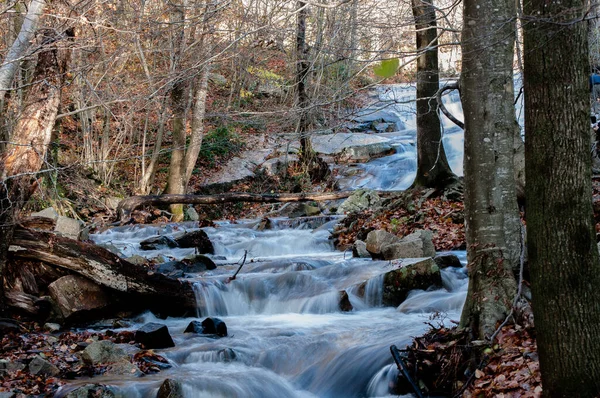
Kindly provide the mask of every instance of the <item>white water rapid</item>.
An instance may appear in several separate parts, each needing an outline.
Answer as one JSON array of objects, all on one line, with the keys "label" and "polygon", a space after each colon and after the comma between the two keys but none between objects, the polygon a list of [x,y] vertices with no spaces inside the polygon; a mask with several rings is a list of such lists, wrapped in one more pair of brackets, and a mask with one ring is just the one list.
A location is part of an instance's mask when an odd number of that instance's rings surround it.
[{"label": "white water rapid", "polygon": [[[215,270],[189,276],[194,280],[198,304],[198,317],[158,319],[149,313],[131,321],[128,330],[133,330],[150,321],[166,324],[176,344],[174,348],[155,351],[172,361],[172,368],[141,378],[119,376],[94,378],[92,382],[117,386],[125,397],[155,397],[160,384],[167,378],[182,381],[185,397],[265,398],[317,397],[321,398],[390,397],[389,386],[398,374],[389,350],[392,343],[402,348],[428,329],[426,322],[443,323],[458,319],[466,295],[467,281],[464,269],[442,269],[443,289],[428,291],[413,291],[398,308],[382,306],[383,269],[389,265],[385,262],[351,258],[351,254],[335,252],[329,239],[332,226],[321,228],[279,220],[273,230],[255,231],[256,222],[219,223],[217,228],[204,228],[217,250],[213,257],[218,266]],[[389,100],[384,109],[368,108],[361,120],[394,117],[399,131],[382,134],[393,139],[397,153],[365,164],[353,165],[340,179],[341,188],[405,189],[413,181],[416,167],[414,112],[414,86],[381,87],[377,95],[380,100]],[[198,229],[193,222],[175,225],[120,227],[92,236],[93,241],[118,251],[125,257],[140,255],[150,258],[180,259],[193,253],[193,249],[140,250],[139,242],[149,237]],[[462,132],[444,118],[444,141],[451,166],[457,174],[462,175]],[[217,316],[227,324],[228,336],[219,339],[182,332],[192,320],[202,320],[208,316]],[[457,92],[445,97],[447,107],[460,118],[462,114]],[[354,309],[348,313],[339,310],[340,292],[345,290]],[[247,250],[248,258],[237,278],[229,284],[224,281],[234,273]],[[465,252],[456,252],[463,264],[465,260]],[[80,380],[73,384],[87,384],[91,380]]]}]

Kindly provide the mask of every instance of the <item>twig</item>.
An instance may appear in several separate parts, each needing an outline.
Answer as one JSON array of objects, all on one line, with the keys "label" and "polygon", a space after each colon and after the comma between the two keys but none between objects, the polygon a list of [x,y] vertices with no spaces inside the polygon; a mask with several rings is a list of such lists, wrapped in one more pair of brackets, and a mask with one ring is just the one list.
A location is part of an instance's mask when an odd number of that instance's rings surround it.
[{"label": "twig", "polygon": [[237,274],[239,273],[246,261],[247,255],[247,250],[246,250],[241,264],[237,270],[234,274],[234,275],[228,278],[227,279],[225,283],[228,283],[236,279]]},{"label": "twig", "polygon": [[399,370],[411,385],[414,391],[417,398],[424,398],[422,393],[420,389],[413,380],[410,375],[407,367],[400,355],[398,348],[394,345],[390,345],[390,350],[393,358]]}]

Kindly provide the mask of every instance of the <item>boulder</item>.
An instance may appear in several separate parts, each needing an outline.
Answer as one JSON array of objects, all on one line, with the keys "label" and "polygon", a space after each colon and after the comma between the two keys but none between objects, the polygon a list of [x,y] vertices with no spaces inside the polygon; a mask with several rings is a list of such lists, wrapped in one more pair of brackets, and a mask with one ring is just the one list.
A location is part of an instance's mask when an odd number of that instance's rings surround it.
[{"label": "boulder", "polygon": [[184,248],[196,248],[199,254],[214,254],[214,247],[208,236],[204,230],[198,230],[196,231],[188,232],[181,236],[174,238],[175,242],[179,247]]},{"label": "boulder", "polygon": [[388,143],[375,143],[367,145],[348,147],[343,149],[337,156],[336,159],[339,163],[365,163],[373,159],[391,155],[395,153],[395,149]]},{"label": "boulder", "polygon": [[209,73],[209,79],[211,83],[221,86],[223,86],[227,85],[227,81],[228,82],[226,77],[220,74],[216,73]]},{"label": "boulder", "polygon": [[184,398],[183,388],[181,382],[176,380],[170,379],[165,379],[158,390],[156,398]]},{"label": "boulder", "polygon": [[204,330],[204,329],[201,322],[197,321],[191,321],[188,325],[184,331],[184,333],[188,333],[203,334]]},{"label": "boulder", "polygon": [[342,214],[362,211],[368,209],[373,209],[377,208],[381,206],[382,200],[379,196],[375,191],[361,189],[356,191],[341,204],[337,210],[337,214]]},{"label": "boulder", "polygon": [[31,217],[42,217],[51,219],[55,221],[57,221],[59,217],[59,215],[53,207],[50,207],[38,212],[36,212],[31,214]]},{"label": "boulder", "polygon": [[373,259],[383,259],[383,255],[382,252],[384,248],[393,244],[400,243],[401,239],[395,235],[383,230],[375,230],[368,233],[366,241],[366,249],[371,255]]},{"label": "boulder", "polygon": [[127,360],[120,360],[122,361],[115,362],[108,365],[104,373],[106,375],[114,375],[131,376],[140,377],[144,375],[142,371],[135,365]]},{"label": "boulder", "polygon": [[209,317],[202,321],[203,333],[206,334],[214,334],[218,336],[223,337],[227,336],[227,327],[225,323],[220,318]]},{"label": "boulder", "polygon": [[155,323],[147,323],[135,332],[135,342],[143,345],[145,349],[155,349],[174,347],[175,345],[166,325]]},{"label": "boulder", "polygon": [[371,258],[371,254],[368,252],[366,243],[360,240],[356,240],[354,244],[352,249],[353,257],[364,258]]},{"label": "boulder", "polygon": [[347,292],[345,291],[340,291],[339,309],[344,312],[349,312],[353,310],[353,307],[351,303]]},{"label": "boulder", "polygon": [[82,351],[81,357],[86,364],[93,365],[115,363],[125,361],[129,361],[129,356],[123,348],[113,342],[106,340],[100,340],[102,341],[97,341],[90,344]]},{"label": "boulder", "polygon": [[[431,257],[435,256],[435,249],[432,240],[432,232],[427,230],[418,230],[413,233],[395,242],[391,237],[381,233],[371,235],[373,231],[367,236],[367,248],[374,258],[385,260],[392,260],[402,258],[412,258]],[[372,239],[370,246],[369,235],[378,239]],[[379,248],[379,252],[375,251]]]},{"label": "boulder", "polygon": [[216,269],[216,265],[209,257],[202,255],[196,255],[179,261],[173,261],[162,263],[157,266],[156,271],[160,273],[174,278],[183,277],[188,273],[197,273],[206,271]]},{"label": "boulder", "polygon": [[383,304],[387,306],[398,306],[404,301],[411,290],[418,289],[425,290],[431,286],[442,286],[442,281],[439,268],[431,258],[429,258],[404,266],[400,262],[396,264],[394,269],[385,273],[384,277],[383,294]]},{"label": "boulder", "polygon": [[77,220],[67,217],[63,216],[59,216],[56,221],[56,225],[54,231],[63,236],[74,240],[78,240],[82,231],[82,225],[81,221]]},{"label": "boulder", "polygon": [[56,366],[45,359],[38,355],[32,359],[28,366],[29,372],[30,374],[38,376],[57,376],[60,372]]},{"label": "boulder", "polygon": [[69,392],[64,398],[87,398],[91,397],[98,398],[120,398],[124,397],[115,387],[97,384],[89,384],[82,387],[77,388]]},{"label": "boulder", "polygon": [[380,136],[361,133],[336,133],[334,134],[325,134],[313,135],[311,138],[313,149],[318,153],[326,155],[338,155],[348,148],[354,148],[357,150],[362,147],[372,147],[372,153],[376,153],[375,147],[383,151],[389,151],[391,147],[391,140]]},{"label": "boulder", "polygon": [[56,303],[61,314],[67,320],[85,317],[91,312],[99,311],[105,308],[109,305],[109,297],[106,292],[105,288],[97,285],[88,279],[77,275],[68,275],[60,278],[48,285],[48,289],[51,297]]},{"label": "boulder", "polygon": [[439,254],[441,255],[436,255],[434,258],[435,263],[437,264],[440,269],[448,268],[449,267],[462,268],[462,264],[457,256],[453,254]]},{"label": "boulder", "polygon": [[142,256],[138,255],[134,255],[127,258],[128,263],[129,262],[138,265],[144,265],[148,264],[148,259]]},{"label": "boulder", "polygon": [[165,246],[170,248],[174,248],[178,247],[178,243],[170,236],[155,236],[144,240],[140,242],[140,248],[143,250],[158,250],[161,246]]}]

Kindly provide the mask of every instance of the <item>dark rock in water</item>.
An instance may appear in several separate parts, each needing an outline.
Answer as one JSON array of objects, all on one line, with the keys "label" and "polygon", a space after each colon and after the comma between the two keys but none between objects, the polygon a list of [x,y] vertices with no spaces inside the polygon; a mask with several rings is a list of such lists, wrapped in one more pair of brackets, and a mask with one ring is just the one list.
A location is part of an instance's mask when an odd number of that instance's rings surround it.
[{"label": "dark rock in water", "polygon": [[266,217],[262,219],[256,227],[256,230],[261,231],[273,229],[273,224],[272,220]]},{"label": "dark rock in water", "polygon": [[164,348],[174,347],[175,345],[166,325],[155,323],[147,323],[135,332],[135,342],[141,344],[147,349]]},{"label": "dark rock in water", "polygon": [[202,255],[196,255],[196,256],[178,261],[165,262],[157,266],[156,271],[165,275],[176,278],[183,277],[187,273],[198,273],[203,271],[216,269],[216,265],[209,257]]},{"label": "dark rock in water", "polygon": [[367,251],[367,248],[366,243],[360,240],[356,240],[352,248],[353,257],[364,258],[371,258],[371,254]]},{"label": "dark rock in water", "polygon": [[90,397],[101,398],[113,398],[122,397],[122,396],[115,387],[97,384],[89,384],[82,387],[77,388],[69,392],[64,398],[86,398]]},{"label": "dark rock in water", "polygon": [[394,265],[394,269],[391,270],[384,275],[383,298],[383,304],[387,306],[392,306],[396,307],[404,301],[411,290],[418,289],[425,290],[431,286],[442,287],[442,281],[439,268],[431,258],[430,258],[406,265],[401,263]]},{"label": "dark rock in water", "polygon": [[177,242],[173,238],[166,236],[156,236],[147,239],[139,243],[142,250],[157,250],[161,246],[166,246],[170,248],[175,248],[179,246]]},{"label": "dark rock in water", "polygon": [[218,336],[223,337],[227,336],[227,327],[225,323],[218,318],[207,318],[202,322],[203,332],[205,334],[214,334]]},{"label": "dark rock in water", "polygon": [[223,362],[231,362],[236,360],[237,359],[237,355],[235,351],[233,349],[229,348],[225,348],[218,351],[219,359]]},{"label": "dark rock in water", "polygon": [[181,382],[176,380],[170,379],[165,379],[161,385],[157,393],[157,398],[184,398],[183,390]]},{"label": "dark rock in water", "polygon": [[444,269],[448,267],[451,267],[462,268],[462,265],[459,259],[456,255],[450,254],[442,254],[434,257],[434,260],[440,269]]},{"label": "dark rock in water", "polygon": [[204,327],[203,327],[201,322],[197,321],[191,321],[184,331],[184,333],[191,333],[202,334],[204,331]]},{"label": "dark rock in water", "polygon": [[349,297],[346,291],[341,291],[340,294],[339,306],[340,310],[344,312],[348,312],[353,310],[353,307],[349,299]]},{"label": "dark rock in water", "polygon": [[182,248],[196,248],[200,254],[214,254],[214,247],[208,236],[205,231],[201,230],[191,232],[187,233],[182,236],[175,238],[175,242]]}]

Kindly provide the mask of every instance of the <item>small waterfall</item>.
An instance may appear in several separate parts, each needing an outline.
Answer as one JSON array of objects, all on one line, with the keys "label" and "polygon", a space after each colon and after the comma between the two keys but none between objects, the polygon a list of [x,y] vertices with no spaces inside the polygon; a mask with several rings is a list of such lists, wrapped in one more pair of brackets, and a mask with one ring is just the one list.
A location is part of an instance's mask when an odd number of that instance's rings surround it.
[{"label": "small waterfall", "polygon": [[[387,365],[381,369],[370,381],[367,388],[367,396],[375,397],[379,397],[388,395],[390,390],[390,385],[394,384],[399,374],[398,368],[394,365]],[[412,397],[410,394],[406,397]]]},{"label": "small waterfall", "polygon": [[226,289],[225,285],[220,282],[211,283],[205,282],[198,282],[193,285],[194,292],[196,296],[197,310],[197,316],[202,317],[222,315],[227,315],[227,306],[224,300],[223,295]]},{"label": "small waterfall", "polygon": [[378,307],[382,306],[383,298],[383,292],[384,274],[375,277],[368,280],[365,286],[365,291],[364,295],[365,303],[370,307]]}]

